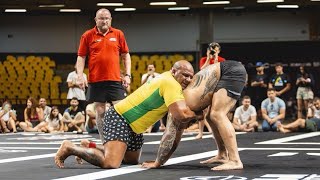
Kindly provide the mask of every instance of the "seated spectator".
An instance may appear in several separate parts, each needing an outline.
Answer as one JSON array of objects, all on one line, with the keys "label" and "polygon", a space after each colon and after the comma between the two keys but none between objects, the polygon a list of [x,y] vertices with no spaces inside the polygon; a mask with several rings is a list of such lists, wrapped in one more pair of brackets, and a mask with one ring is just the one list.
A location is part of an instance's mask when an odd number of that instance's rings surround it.
[{"label": "seated spectator", "polygon": [[286,125],[282,125],[281,123],[278,123],[278,128],[280,132],[285,133],[300,131],[308,132],[312,132],[319,131],[320,129],[320,100],[319,98],[315,98],[313,101],[313,103],[308,109],[307,117],[310,119],[304,119],[300,118],[293,122]]},{"label": "seated spectator", "polygon": [[63,132],[64,129],[63,118],[57,106],[53,106],[49,115],[46,119],[46,128],[49,133],[56,132]]},{"label": "seated spectator", "polygon": [[286,106],[283,100],[277,97],[276,96],[276,92],[274,88],[270,88],[267,90],[267,94],[268,98],[263,101],[261,105],[261,110],[263,119],[262,126],[263,131],[277,131],[277,122],[285,118],[285,114]]},{"label": "seated spectator", "polygon": [[43,109],[44,115],[44,119],[45,119],[50,115],[51,111],[51,107],[47,106],[46,99],[44,98],[40,98],[39,101],[39,106]]},{"label": "seated spectator", "polygon": [[16,117],[15,111],[13,109],[12,111],[12,106],[10,102],[9,101],[5,101],[2,106],[2,107],[0,111],[0,118],[1,128],[2,128],[4,133],[8,133],[12,130],[15,134],[17,132],[16,125],[15,121],[17,120]]},{"label": "seated spectator", "polygon": [[58,109],[57,106],[53,106],[51,109],[51,111],[46,119],[36,126],[34,127],[25,127],[24,130],[28,132],[50,132],[48,133],[57,132],[63,132],[63,118]]},{"label": "seated spectator", "polygon": [[94,103],[90,103],[92,104],[88,104],[86,108],[86,119],[85,128],[88,133],[98,133],[98,130],[96,126],[96,111]]},{"label": "seated spectator", "polygon": [[258,129],[258,123],[256,119],[257,118],[257,114],[256,109],[255,107],[251,105],[251,98],[248,96],[244,96],[242,100],[242,105],[237,108],[236,108],[234,116],[232,125],[236,131],[248,132],[252,132]]},{"label": "seated spectator", "polygon": [[78,131],[76,132],[81,133],[84,131],[84,127],[85,119],[84,112],[79,106],[79,102],[77,98],[75,97],[73,97],[70,102],[70,107],[66,109],[63,115],[64,126],[64,130],[65,132],[70,131]]},{"label": "seated spectator", "polygon": [[27,106],[24,111],[24,122],[20,122],[20,127],[27,132],[30,127],[33,128],[39,125],[40,123],[40,122],[44,121],[44,116],[43,109],[39,107],[38,108],[38,104],[34,98],[30,97],[27,101]]}]

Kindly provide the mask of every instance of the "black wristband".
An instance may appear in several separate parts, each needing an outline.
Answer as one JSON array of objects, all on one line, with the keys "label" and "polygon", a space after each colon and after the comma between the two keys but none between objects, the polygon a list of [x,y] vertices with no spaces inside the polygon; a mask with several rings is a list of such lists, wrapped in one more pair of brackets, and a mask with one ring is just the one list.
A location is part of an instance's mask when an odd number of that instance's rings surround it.
[{"label": "black wristband", "polygon": [[128,76],[131,80],[131,75],[129,74],[125,74],[125,76]]}]

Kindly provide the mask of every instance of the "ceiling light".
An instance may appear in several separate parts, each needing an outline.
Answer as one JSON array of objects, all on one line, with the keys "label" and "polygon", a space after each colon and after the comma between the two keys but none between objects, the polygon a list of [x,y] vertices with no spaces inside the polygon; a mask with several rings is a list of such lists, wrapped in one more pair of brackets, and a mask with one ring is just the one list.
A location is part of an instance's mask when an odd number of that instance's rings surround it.
[{"label": "ceiling light", "polygon": [[114,11],[134,11],[137,9],[135,8],[115,8]]},{"label": "ceiling light", "polygon": [[5,12],[25,12],[28,10],[24,9],[5,9]]},{"label": "ceiling light", "polygon": [[50,4],[46,5],[40,5],[37,7],[44,8],[56,8],[63,7],[66,5],[62,4]]},{"label": "ceiling light", "polygon": [[63,12],[81,12],[81,9],[61,9],[58,11]]},{"label": "ceiling light", "polygon": [[97,3],[97,6],[123,6],[123,3]]},{"label": "ceiling light", "polygon": [[168,10],[188,10],[191,8],[189,7],[172,7],[168,8]]},{"label": "ceiling light", "polygon": [[177,3],[173,1],[174,2],[150,2],[150,5],[176,5]]},{"label": "ceiling light", "polygon": [[278,5],[275,7],[280,8],[299,8],[299,6],[297,5]]},{"label": "ceiling light", "polygon": [[257,0],[257,3],[271,3],[280,2],[284,2],[284,0]]},{"label": "ceiling light", "polygon": [[319,1],[320,1],[320,0],[310,0],[315,2]]},{"label": "ceiling light", "polygon": [[224,7],[225,10],[232,10],[243,9],[246,7],[242,6],[235,6],[233,7]]},{"label": "ceiling light", "polygon": [[208,5],[209,5],[216,4],[214,5],[221,4],[230,4],[230,1],[206,1],[208,2],[203,2],[203,4]]}]

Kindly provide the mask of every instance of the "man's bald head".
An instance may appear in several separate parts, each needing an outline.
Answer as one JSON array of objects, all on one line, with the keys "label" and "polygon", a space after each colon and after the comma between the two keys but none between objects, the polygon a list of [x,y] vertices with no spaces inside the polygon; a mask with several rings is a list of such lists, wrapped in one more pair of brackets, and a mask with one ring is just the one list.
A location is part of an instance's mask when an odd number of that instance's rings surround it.
[{"label": "man's bald head", "polygon": [[180,60],[175,63],[172,68],[171,71],[174,77],[179,83],[182,87],[182,89],[185,89],[191,81],[192,78],[194,74],[194,70],[192,65],[188,61],[184,60]]}]

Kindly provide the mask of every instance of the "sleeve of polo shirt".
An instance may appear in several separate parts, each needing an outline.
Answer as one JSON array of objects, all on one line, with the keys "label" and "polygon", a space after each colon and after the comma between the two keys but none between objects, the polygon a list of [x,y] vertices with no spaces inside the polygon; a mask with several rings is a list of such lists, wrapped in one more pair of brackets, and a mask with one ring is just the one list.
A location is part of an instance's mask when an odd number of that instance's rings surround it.
[{"label": "sleeve of polo shirt", "polygon": [[85,34],[81,36],[79,47],[78,52],[78,56],[87,56],[89,52],[89,48],[86,36],[85,35]]},{"label": "sleeve of polo shirt", "polygon": [[165,80],[161,88],[163,88],[163,97],[166,105],[168,108],[171,104],[181,100],[184,100],[184,98],[183,94],[182,89],[179,83],[175,82],[176,81],[167,80],[166,82]]},{"label": "sleeve of polo shirt", "polygon": [[119,36],[120,51],[121,54],[126,53],[128,53],[129,52],[129,48],[128,48],[126,40],[123,32],[121,30]]}]

